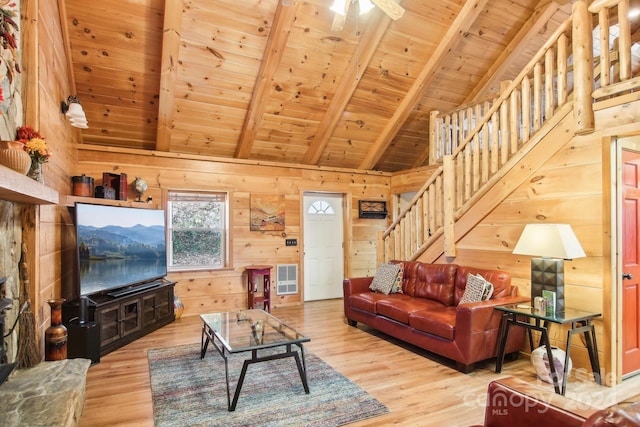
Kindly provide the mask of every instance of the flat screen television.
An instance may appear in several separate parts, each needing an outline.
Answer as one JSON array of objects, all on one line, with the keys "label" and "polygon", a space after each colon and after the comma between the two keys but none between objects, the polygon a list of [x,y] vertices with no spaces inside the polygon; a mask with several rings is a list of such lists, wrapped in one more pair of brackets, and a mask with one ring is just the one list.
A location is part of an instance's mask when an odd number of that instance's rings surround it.
[{"label": "flat screen television", "polygon": [[144,285],[167,275],[165,220],[164,210],[160,210],[81,203],[75,203],[75,222],[76,226],[79,294],[83,296],[100,293],[107,294],[122,288]]}]

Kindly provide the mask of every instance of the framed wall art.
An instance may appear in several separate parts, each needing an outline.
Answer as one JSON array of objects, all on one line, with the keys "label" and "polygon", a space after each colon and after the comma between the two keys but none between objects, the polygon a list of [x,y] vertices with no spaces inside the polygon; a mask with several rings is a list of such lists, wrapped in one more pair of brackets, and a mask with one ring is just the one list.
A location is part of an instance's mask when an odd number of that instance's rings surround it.
[{"label": "framed wall art", "polygon": [[284,195],[276,195],[250,194],[250,231],[284,231],[285,227],[285,200]]}]

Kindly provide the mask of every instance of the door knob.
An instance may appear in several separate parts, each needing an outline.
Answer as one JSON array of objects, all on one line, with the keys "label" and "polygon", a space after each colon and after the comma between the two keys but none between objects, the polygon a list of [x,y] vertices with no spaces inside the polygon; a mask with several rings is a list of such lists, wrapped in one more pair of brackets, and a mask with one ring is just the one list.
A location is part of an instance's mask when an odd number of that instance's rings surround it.
[{"label": "door knob", "polygon": [[630,280],[634,277],[629,273],[623,273],[622,278],[625,279]]}]

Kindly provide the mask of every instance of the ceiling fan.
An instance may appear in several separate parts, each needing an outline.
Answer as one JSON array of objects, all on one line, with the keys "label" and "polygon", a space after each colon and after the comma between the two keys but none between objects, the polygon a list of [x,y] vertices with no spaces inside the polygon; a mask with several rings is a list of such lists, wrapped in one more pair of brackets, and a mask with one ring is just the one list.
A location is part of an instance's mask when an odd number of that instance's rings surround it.
[{"label": "ceiling fan", "polygon": [[335,12],[335,14],[332,26],[332,31],[339,31],[343,29],[347,14],[351,3],[358,3],[359,14],[365,14],[376,6],[386,13],[391,19],[396,20],[403,16],[405,10],[397,3],[393,0],[334,0],[334,2],[330,9]]}]

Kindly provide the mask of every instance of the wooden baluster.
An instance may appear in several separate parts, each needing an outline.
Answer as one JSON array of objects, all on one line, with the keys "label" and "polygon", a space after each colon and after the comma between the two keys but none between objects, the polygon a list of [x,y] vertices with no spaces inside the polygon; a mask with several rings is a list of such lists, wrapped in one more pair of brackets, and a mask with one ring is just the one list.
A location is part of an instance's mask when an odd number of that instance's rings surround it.
[{"label": "wooden baluster", "polygon": [[521,99],[522,105],[522,143],[526,143],[529,139],[531,135],[531,87],[529,78],[526,75],[523,79],[521,86],[521,91],[522,95]]},{"label": "wooden baluster", "polygon": [[545,121],[551,119],[554,113],[555,102],[554,91],[554,71],[555,67],[554,60],[554,53],[552,49],[550,49],[545,52],[544,75],[544,107],[545,115],[544,117]]},{"label": "wooden baluster", "polygon": [[534,80],[533,89],[534,93],[533,106],[534,115],[533,118],[534,132],[538,131],[541,127],[542,123],[542,66],[538,61],[534,66]]},{"label": "wooden baluster", "polygon": [[607,87],[611,82],[611,77],[610,73],[611,67],[610,51],[609,47],[610,27],[608,9],[604,8],[599,11],[598,16],[600,31],[600,37],[599,41],[600,47],[600,87]]},{"label": "wooden baluster", "polygon": [[618,39],[619,43],[619,55],[620,77],[620,81],[625,81],[631,79],[631,45],[632,47],[631,38],[631,34],[629,16],[629,0],[621,0],[618,4],[618,13],[619,35]]},{"label": "wooden baluster", "polygon": [[562,33],[559,38],[557,45],[558,46],[557,53],[557,106],[558,108],[564,105],[567,101],[567,61],[568,55],[567,51],[568,47],[568,40],[566,34]]}]

